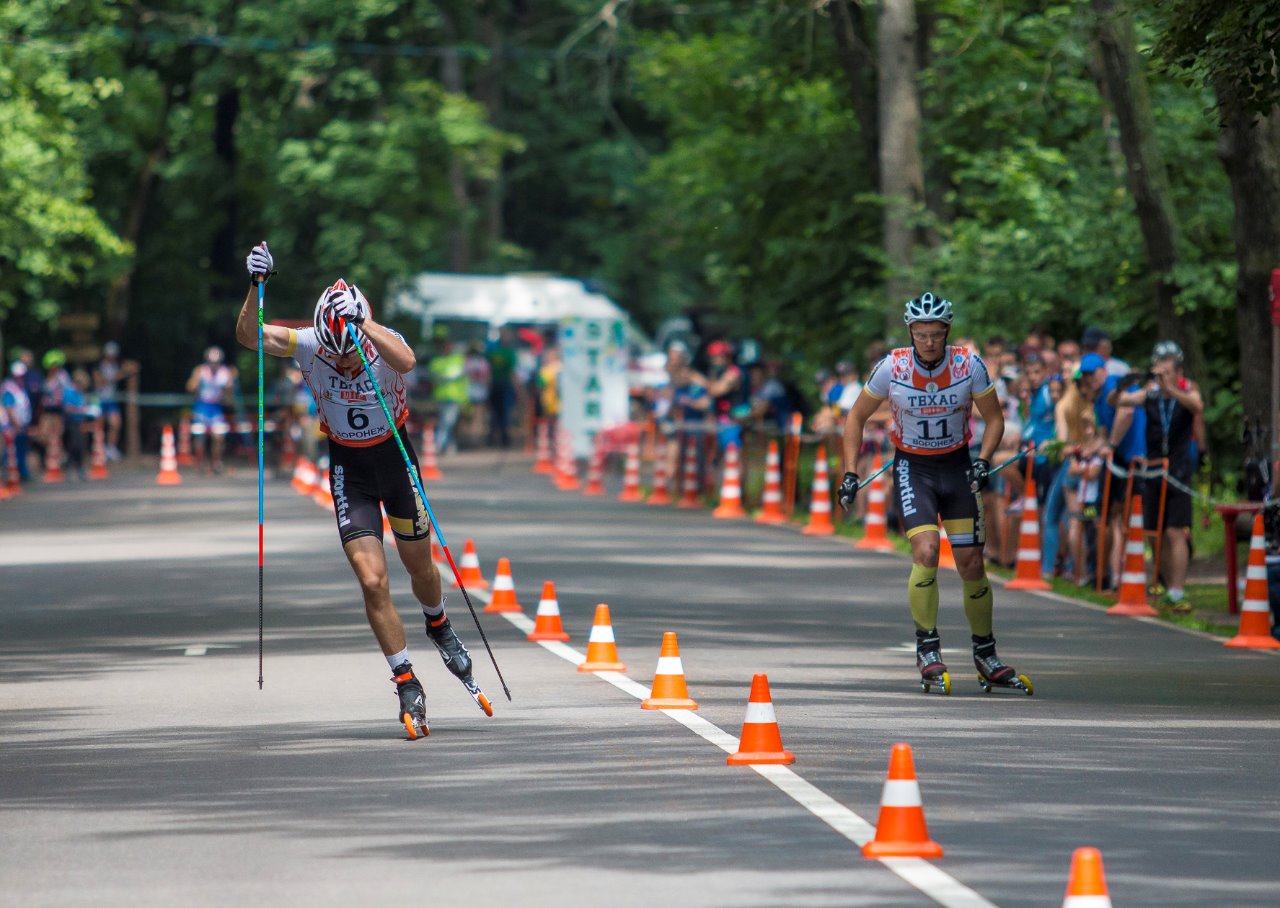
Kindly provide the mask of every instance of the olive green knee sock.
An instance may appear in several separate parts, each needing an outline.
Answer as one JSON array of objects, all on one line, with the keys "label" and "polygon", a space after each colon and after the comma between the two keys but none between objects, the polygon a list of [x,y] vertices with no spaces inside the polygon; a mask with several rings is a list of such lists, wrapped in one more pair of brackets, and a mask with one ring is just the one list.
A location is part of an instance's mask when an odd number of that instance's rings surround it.
[{"label": "olive green knee sock", "polygon": [[939,595],[936,581],[937,567],[929,567],[913,564],[910,575],[908,600],[913,619],[918,630],[931,631],[936,627],[939,604]]},{"label": "olive green knee sock", "polygon": [[993,598],[989,580],[985,577],[974,581],[963,580],[964,610],[973,636],[985,637],[992,635],[993,619]]}]

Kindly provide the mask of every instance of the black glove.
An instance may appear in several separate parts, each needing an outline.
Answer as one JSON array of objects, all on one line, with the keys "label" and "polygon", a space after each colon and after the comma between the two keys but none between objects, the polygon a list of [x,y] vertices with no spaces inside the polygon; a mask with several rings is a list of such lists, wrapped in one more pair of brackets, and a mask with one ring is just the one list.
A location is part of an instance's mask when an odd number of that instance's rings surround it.
[{"label": "black glove", "polygon": [[857,474],[852,472],[846,472],[839,487],[838,494],[838,503],[847,514],[855,499],[860,485],[860,480]]},{"label": "black glove", "polygon": [[986,489],[989,483],[989,477],[991,466],[987,459],[979,457],[973,460],[971,466],[967,472],[967,476],[971,490],[975,493],[979,493]]}]

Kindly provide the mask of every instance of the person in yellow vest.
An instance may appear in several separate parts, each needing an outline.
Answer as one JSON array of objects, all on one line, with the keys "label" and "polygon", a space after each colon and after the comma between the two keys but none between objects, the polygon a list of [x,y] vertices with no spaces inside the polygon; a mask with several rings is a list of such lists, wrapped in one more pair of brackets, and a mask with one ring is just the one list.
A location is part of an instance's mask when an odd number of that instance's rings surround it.
[{"label": "person in yellow vest", "polygon": [[438,329],[435,338],[435,351],[429,363],[429,373],[432,386],[432,397],[437,409],[437,421],[435,429],[436,448],[442,454],[451,448],[456,451],[455,430],[462,408],[468,404],[468,382],[465,370],[465,354],[456,348],[446,331]]},{"label": "person in yellow vest", "polygon": [[553,432],[557,423],[560,410],[560,400],[558,381],[562,365],[558,347],[549,347],[544,351],[537,375],[537,383],[539,402],[539,415],[547,420],[549,426]]}]

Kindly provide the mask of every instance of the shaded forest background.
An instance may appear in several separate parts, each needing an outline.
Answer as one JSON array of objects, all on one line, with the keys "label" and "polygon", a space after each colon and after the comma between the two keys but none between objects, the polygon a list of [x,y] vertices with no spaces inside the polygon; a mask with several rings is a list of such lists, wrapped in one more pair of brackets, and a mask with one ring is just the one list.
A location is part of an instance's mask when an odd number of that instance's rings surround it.
[{"label": "shaded forest background", "polygon": [[1207,0],[752,2],[745,0],[475,0],[170,0],[166,2],[7,0],[0,12],[0,324],[4,343],[43,348],[63,341],[58,316],[89,311],[144,369],[144,388],[175,389],[209,342],[231,347],[248,246],[269,239],[280,273],[269,285],[272,317],[307,317],[317,292],[339,274],[357,279],[376,304],[396,282],[423,270],[556,272],[596,282],[646,327],[685,311],[729,336],[752,336],[791,360],[799,377],[900,331],[901,299],[929,286],[957,301],[959,335],[1020,337],[1033,326],[1069,338],[1091,323],[1111,331],[1119,354],[1141,364],[1159,336],[1179,339],[1205,392],[1216,459],[1234,467],[1241,416],[1269,419],[1271,357],[1267,278],[1280,263],[1280,118],[1274,50],[1280,43],[1280,2],[1224,4]]}]

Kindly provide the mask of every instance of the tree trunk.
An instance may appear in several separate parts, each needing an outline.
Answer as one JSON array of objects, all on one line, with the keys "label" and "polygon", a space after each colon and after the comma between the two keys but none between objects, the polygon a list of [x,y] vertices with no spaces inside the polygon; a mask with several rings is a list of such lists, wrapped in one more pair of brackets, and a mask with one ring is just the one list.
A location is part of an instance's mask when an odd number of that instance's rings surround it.
[{"label": "tree trunk", "polygon": [[[888,271],[885,289],[888,301],[898,304],[913,296],[913,254],[917,234],[912,225],[913,215],[923,201],[924,185],[921,154],[919,150],[920,106],[917,83],[915,0],[884,0],[878,22],[878,79],[881,193],[884,206],[883,219],[884,247]],[[895,304],[888,309],[887,324],[891,334],[901,334],[902,326],[899,310]]]},{"label": "tree trunk", "polygon": [[879,132],[877,120],[876,71],[867,26],[861,5],[847,0],[833,0],[829,5],[829,17],[837,48],[837,54],[848,84],[849,94],[859,126],[862,142],[863,164],[867,171],[868,185],[878,187],[880,183],[879,168]]},{"label": "tree trunk", "polygon": [[1117,8],[1116,0],[1092,0],[1105,82],[1104,98],[1111,104],[1119,129],[1120,145],[1125,159],[1127,181],[1139,223],[1152,284],[1158,336],[1176,340],[1185,350],[1189,374],[1202,383],[1206,379],[1203,348],[1196,335],[1176,311],[1176,300],[1180,290],[1173,277],[1179,238],[1179,227],[1169,190],[1167,171],[1158,143],[1143,60],[1137,50],[1132,19]]},{"label": "tree trunk", "polygon": [[[481,21],[481,37],[489,52],[489,62],[481,72],[477,92],[480,100],[486,107],[489,123],[496,128],[503,128],[503,98],[502,89],[504,74],[503,32],[497,20],[498,13],[495,3],[484,3]],[[485,189],[484,210],[483,214],[485,245],[484,256],[492,262],[498,254],[502,242],[504,226],[503,215],[503,169],[500,161],[496,177]]]},{"label": "tree trunk", "polygon": [[1275,402],[1270,399],[1270,379],[1272,364],[1269,283],[1271,270],[1280,267],[1280,105],[1263,117],[1256,117],[1248,112],[1230,86],[1220,83],[1216,87],[1222,126],[1218,151],[1230,183],[1234,204],[1233,232],[1238,270],[1235,291],[1240,356],[1241,398],[1244,417],[1268,422]]},{"label": "tree trunk", "polygon": [[123,272],[113,280],[106,294],[105,307],[106,337],[112,341],[123,342],[128,319],[131,300],[132,278],[136,267],[137,253],[143,225],[152,192],[156,182],[158,168],[167,156],[167,149],[162,140],[161,144],[150,152],[138,174],[134,193],[121,237],[132,245],[135,251],[134,258]]},{"label": "tree trunk", "polygon": [[[471,218],[471,201],[467,186],[465,170],[458,154],[451,154],[448,169],[448,180],[456,211],[454,223],[450,231],[447,246],[449,270],[460,273],[469,271],[471,266],[470,222]],[[446,90],[455,94],[464,94],[461,63],[456,47],[450,46],[444,50],[442,62],[442,82]]]}]

